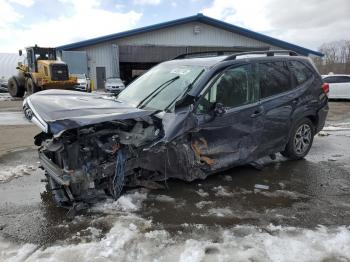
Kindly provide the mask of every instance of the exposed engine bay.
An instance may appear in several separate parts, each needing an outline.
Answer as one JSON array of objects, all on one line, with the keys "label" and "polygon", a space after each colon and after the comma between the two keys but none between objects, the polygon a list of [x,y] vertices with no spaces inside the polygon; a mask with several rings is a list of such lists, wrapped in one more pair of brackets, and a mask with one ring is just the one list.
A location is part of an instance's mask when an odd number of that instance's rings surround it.
[{"label": "exposed engine bay", "polygon": [[124,187],[134,187],[141,186],[153,189],[163,188],[162,182],[171,177],[189,181],[199,178],[206,178],[205,174],[200,168],[208,167],[213,164],[209,158],[199,155],[199,141],[192,142],[190,137],[182,137],[166,145],[148,147],[163,137],[162,121],[154,116],[141,119],[105,122],[76,129],[70,129],[55,137],[44,132],[38,134],[35,138],[35,144],[39,146],[39,156],[55,201],[59,206],[78,210],[86,208],[91,204],[110,196],[116,199],[120,196]]},{"label": "exposed engine bay", "polygon": [[[63,206],[69,206],[73,203],[82,201],[86,203],[92,203],[108,195],[118,198],[124,185],[129,184],[130,176],[134,173],[134,169],[125,169],[126,161],[136,157],[141,146],[151,142],[159,136],[161,131],[151,120],[148,122],[144,121],[126,120],[124,121],[112,121],[78,129],[69,130],[65,132],[57,138],[51,137],[45,133],[41,133],[35,137],[35,144],[40,146],[39,152],[40,158],[45,170],[50,173],[48,179],[56,200]],[[57,169],[61,169],[61,176],[57,176]]]}]

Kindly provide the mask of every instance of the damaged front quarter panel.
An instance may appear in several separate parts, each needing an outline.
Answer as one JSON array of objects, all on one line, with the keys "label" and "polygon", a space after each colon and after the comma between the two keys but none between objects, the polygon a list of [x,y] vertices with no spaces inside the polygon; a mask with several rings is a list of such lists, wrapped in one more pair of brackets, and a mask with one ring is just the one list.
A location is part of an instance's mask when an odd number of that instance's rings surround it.
[{"label": "damaged front quarter panel", "polygon": [[64,207],[81,206],[82,203],[94,203],[108,196],[118,198],[124,186],[128,187],[141,186],[156,188],[160,186],[159,182],[172,178],[176,178],[188,181],[200,178],[204,179],[207,175],[202,169],[205,164],[194,152],[192,146],[193,142],[190,130],[194,129],[197,123],[190,107],[181,112],[169,113],[159,116],[146,116],[142,118],[109,121],[77,128],[65,130],[58,135],[51,135],[42,133],[35,137],[36,144],[40,145],[39,156],[43,167],[46,173],[54,195],[55,201]]}]

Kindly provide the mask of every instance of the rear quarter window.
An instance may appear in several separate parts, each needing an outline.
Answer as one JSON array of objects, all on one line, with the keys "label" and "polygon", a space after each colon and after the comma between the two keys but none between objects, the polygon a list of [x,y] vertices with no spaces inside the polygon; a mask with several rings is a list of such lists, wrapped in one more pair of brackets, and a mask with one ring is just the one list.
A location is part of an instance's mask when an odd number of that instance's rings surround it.
[{"label": "rear quarter window", "polygon": [[304,83],[312,77],[313,75],[312,71],[305,65],[302,63],[298,61],[290,61],[289,64],[294,78],[297,85],[297,86],[302,84]]}]

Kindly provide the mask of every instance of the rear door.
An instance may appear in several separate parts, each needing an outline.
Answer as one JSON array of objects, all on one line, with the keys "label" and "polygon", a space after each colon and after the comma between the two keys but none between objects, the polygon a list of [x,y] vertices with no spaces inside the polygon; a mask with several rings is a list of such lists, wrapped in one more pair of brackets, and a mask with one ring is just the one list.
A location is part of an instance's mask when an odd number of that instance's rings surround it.
[{"label": "rear door", "polygon": [[291,117],[300,99],[301,93],[294,89],[293,88],[292,77],[286,62],[284,61],[272,61],[270,62],[259,62],[257,65],[258,84],[260,92],[260,104],[264,112],[263,123],[263,129],[261,139],[260,150],[261,156],[277,152],[283,150],[288,138],[289,131],[291,127]]},{"label": "rear door", "polygon": [[[200,100],[197,108],[195,111],[199,125],[197,130],[192,135],[192,148],[196,153],[201,162],[211,171],[215,171],[239,164],[249,162],[257,157],[257,150],[261,134],[262,116],[258,102],[258,91],[253,80],[252,66],[249,64],[229,68],[219,75],[211,82]],[[223,110],[222,114],[213,116],[214,106],[221,103]]]}]

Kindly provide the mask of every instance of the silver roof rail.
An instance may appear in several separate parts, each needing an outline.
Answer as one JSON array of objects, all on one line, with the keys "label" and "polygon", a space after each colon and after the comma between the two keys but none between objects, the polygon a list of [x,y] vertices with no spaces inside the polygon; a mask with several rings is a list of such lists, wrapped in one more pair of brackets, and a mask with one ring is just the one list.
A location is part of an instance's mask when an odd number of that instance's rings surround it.
[{"label": "silver roof rail", "polygon": [[262,55],[271,56],[275,56],[275,54],[286,54],[290,56],[297,56],[299,55],[295,52],[290,50],[269,50],[265,51],[259,51],[243,52],[234,54],[227,57],[222,61],[224,61],[235,60],[238,56],[251,55],[256,55],[254,54]]},{"label": "silver roof rail", "polygon": [[226,53],[231,53],[229,54],[236,53],[238,52],[236,51],[221,50],[217,51],[209,51],[197,52],[187,53],[179,55],[172,59],[173,60],[179,59],[192,58],[209,57],[221,56],[225,54]]}]

